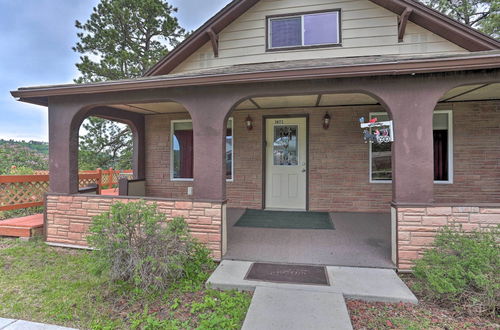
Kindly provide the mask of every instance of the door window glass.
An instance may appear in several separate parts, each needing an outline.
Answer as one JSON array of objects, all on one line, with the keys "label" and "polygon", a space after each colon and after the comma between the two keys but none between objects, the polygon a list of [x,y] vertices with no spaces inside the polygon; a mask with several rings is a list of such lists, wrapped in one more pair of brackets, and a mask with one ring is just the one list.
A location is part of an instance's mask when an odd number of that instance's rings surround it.
[{"label": "door window glass", "polygon": [[276,166],[297,166],[299,162],[298,157],[298,141],[297,139],[298,125],[278,125],[274,127],[273,154],[273,164]]}]

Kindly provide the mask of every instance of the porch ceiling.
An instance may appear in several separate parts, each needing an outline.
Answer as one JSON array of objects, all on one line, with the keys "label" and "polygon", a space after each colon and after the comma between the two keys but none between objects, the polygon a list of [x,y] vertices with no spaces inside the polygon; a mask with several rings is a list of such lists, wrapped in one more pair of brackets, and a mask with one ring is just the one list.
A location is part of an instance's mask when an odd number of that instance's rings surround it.
[{"label": "porch ceiling", "polygon": [[[377,100],[366,94],[358,93],[351,93],[347,94],[325,94],[269,97],[257,97],[246,100],[237,106],[236,110],[276,109],[283,108],[299,108],[322,107],[350,106],[359,105],[374,105],[379,104]],[[462,86],[451,90],[442,97],[440,103],[453,102],[489,100],[496,100],[500,99],[500,83],[485,84]],[[183,105],[175,102],[162,102],[160,103],[151,103],[129,104],[111,105],[115,108],[148,115],[172,113],[180,113],[187,112]]]},{"label": "porch ceiling", "polygon": [[147,114],[157,114],[174,113],[178,113],[187,112],[184,106],[178,103],[174,102],[163,102],[159,103],[149,103],[131,104],[111,105],[111,107],[138,113]]},{"label": "porch ceiling", "polygon": [[451,90],[442,97],[440,101],[443,102],[471,101],[490,100],[496,100],[500,99],[500,83],[495,83],[493,84],[488,84],[474,85],[462,86]]},{"label": "porch ceiling", "polygon": [[359,105],[371,105],[378,104],[378,101],[368,95],[356,93],[351,93],[349,94],[324,94],[293,96],[266,97],[254,98],[247,100],[239,105],[236,109],[239,110],[267,109],[286,108],[322,107],[340,106]]}]

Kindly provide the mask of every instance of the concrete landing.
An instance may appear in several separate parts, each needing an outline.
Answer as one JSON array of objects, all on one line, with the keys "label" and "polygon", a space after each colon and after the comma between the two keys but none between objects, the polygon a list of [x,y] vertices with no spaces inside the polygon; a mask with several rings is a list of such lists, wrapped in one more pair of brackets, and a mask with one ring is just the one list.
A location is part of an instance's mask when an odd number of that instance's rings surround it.
[{"label": "concrete landing", "polygon": [[245,280],[244,278],[253,262],[243,261],[224,260],[210,277],[206,284],[214,289],[227,290],[235,289],[245,291],[253,291],[258,287],[334,293],[341,294],[344,298],[371,301],[393,303],[403,302],[416,304],[419,301],[398,276],[394,270],[386,269],[327,266],[327,270],[330,284],[329,286],[302,285],[256,281]]},{"label": "concrete landing", "polygon": [[223,260],[205,284],[213,289],[228,290],[254,291],[254,295],[243,325],[243,330],[319,329],[352,329],[349,314],[344,299],[356,299],[360,300],[392,303],[403,302],[417,304],[418,300],[397,275],[394,270],[385,269],[327,266],[327,270],[330,286],[288,284],[248,280],[244,279],[253,262],[245,261]]},{"label": "concrete landing", "polygon": [[336,293],[305,291],[264,287],[257,287],[256,289],[242,329],[247,330],[259,329],[263,330],[268,329],[298,330],[309,329],[321,330],[324,329],[352,329],[350,318],[343,296]]}]

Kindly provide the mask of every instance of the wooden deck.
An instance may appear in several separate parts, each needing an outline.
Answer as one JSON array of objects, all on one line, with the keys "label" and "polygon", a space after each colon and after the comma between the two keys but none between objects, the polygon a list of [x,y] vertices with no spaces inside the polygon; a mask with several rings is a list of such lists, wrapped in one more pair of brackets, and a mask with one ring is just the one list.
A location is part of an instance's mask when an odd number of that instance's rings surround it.
[{"label": "wooden deck", "polygon": [[101,195],[110,195],[117,196],[119,195],[118,188],[114,188],[110,189],[102,189],[101,191]]},{"label": "wooden deck", "polygon": [[0,221],[0,236],[19,237],[31,237],[43,234],[43,214],[36,214],[34,215]]},{"label": "wooden deck", "polygon": [[[30,238],[28,237],[38,236],[43,234],[43,214],[36,214],[34,215],[4,220],[0,220],[0,236],[15,237],[23,237]],[[101,192],[102,195],[118,195],[118,188],[111,189],[103,189]]]}]

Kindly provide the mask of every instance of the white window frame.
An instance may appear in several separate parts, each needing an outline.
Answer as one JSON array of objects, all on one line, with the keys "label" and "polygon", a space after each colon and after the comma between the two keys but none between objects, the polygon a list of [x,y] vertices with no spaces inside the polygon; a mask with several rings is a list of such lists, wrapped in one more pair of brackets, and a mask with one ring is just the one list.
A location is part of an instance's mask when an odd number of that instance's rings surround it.
[{"label": "white window frame", "polygon": [[[174,142],[173,144],[174,134],[174,125],[177,123],[192,123],[192,119],[186,119],[182,120],[171,120],[170,135],[170,181],[185,182],[193,182],[195,178],[174,178],[174,154],[173,150]],[[234,139],[235,141],[234,134],[234,121],[232,117],[227,120],[231,123],[230,126],[232,134],[232,140],[233,144],[231,168],[232,172],[232,179],[226,179],[226,182],[234,182],[235,173],[234,172]],[[226,160],[224,156],[224,163]]]},{"label": "white window frame", "polygon": [[[231,179],[226,179],[226,182],[234,182],[235,173],[234,172],[234,159],[235,145],[234,140],[235,142],[234,131],[234,121],[232,117],[231,116],[228,120],[228,124],[230,121],[230,125],[232,136],[232,152],[231,157],[232,155],[231,164],[231,175],[232,173]],[[225,161],[226,163],[226,160],[224,156]],[[226,129],[227,131],[227,126]]]},{"label": "white window frame", "polygon": [[[303,48],[323,46],[330,46],[341,45],[342,43],[340,39],[341,37],[341,21],[340,23],[341,15],[341,11],[337,9],[338,10],[328,10],[319,12],[305,13],[287,16],[283,16],[271,17],[267,18],[268,20],[268,49],[273,50],[285,49],[296,48]],[[321,14],[325,14],[328,13],[337,13],[337,43],[327,43],[325,44],[321,43],[317,44],[305,45],[305,39],[304,16],[310,15]],[[301,45],[297,45],[276,47],[272,47],[272,21],[275,20],[289,19],[292,18],[301,18]]]},{"label": "white window frame", "polygon": [[[453,114],[452,110],[434,110],[433,114],[448,114],[448,181],[439,181],[435,180],[433,184],[453,184],[454,180],[454,162],[453,164],[454,159],[453,126]],[[371,143],[368,143],[369,157],[369,182],[375,184],[379,183],[383,184],[392,183],[392,180],[372,180],[372,164],[373,166],[372,157],[372,148]],[[388,115],[388,112],[370,112],[369,116],[371,120],[374,117],[384,115]],[[394,124],[397,125],[397,123]]]}]

